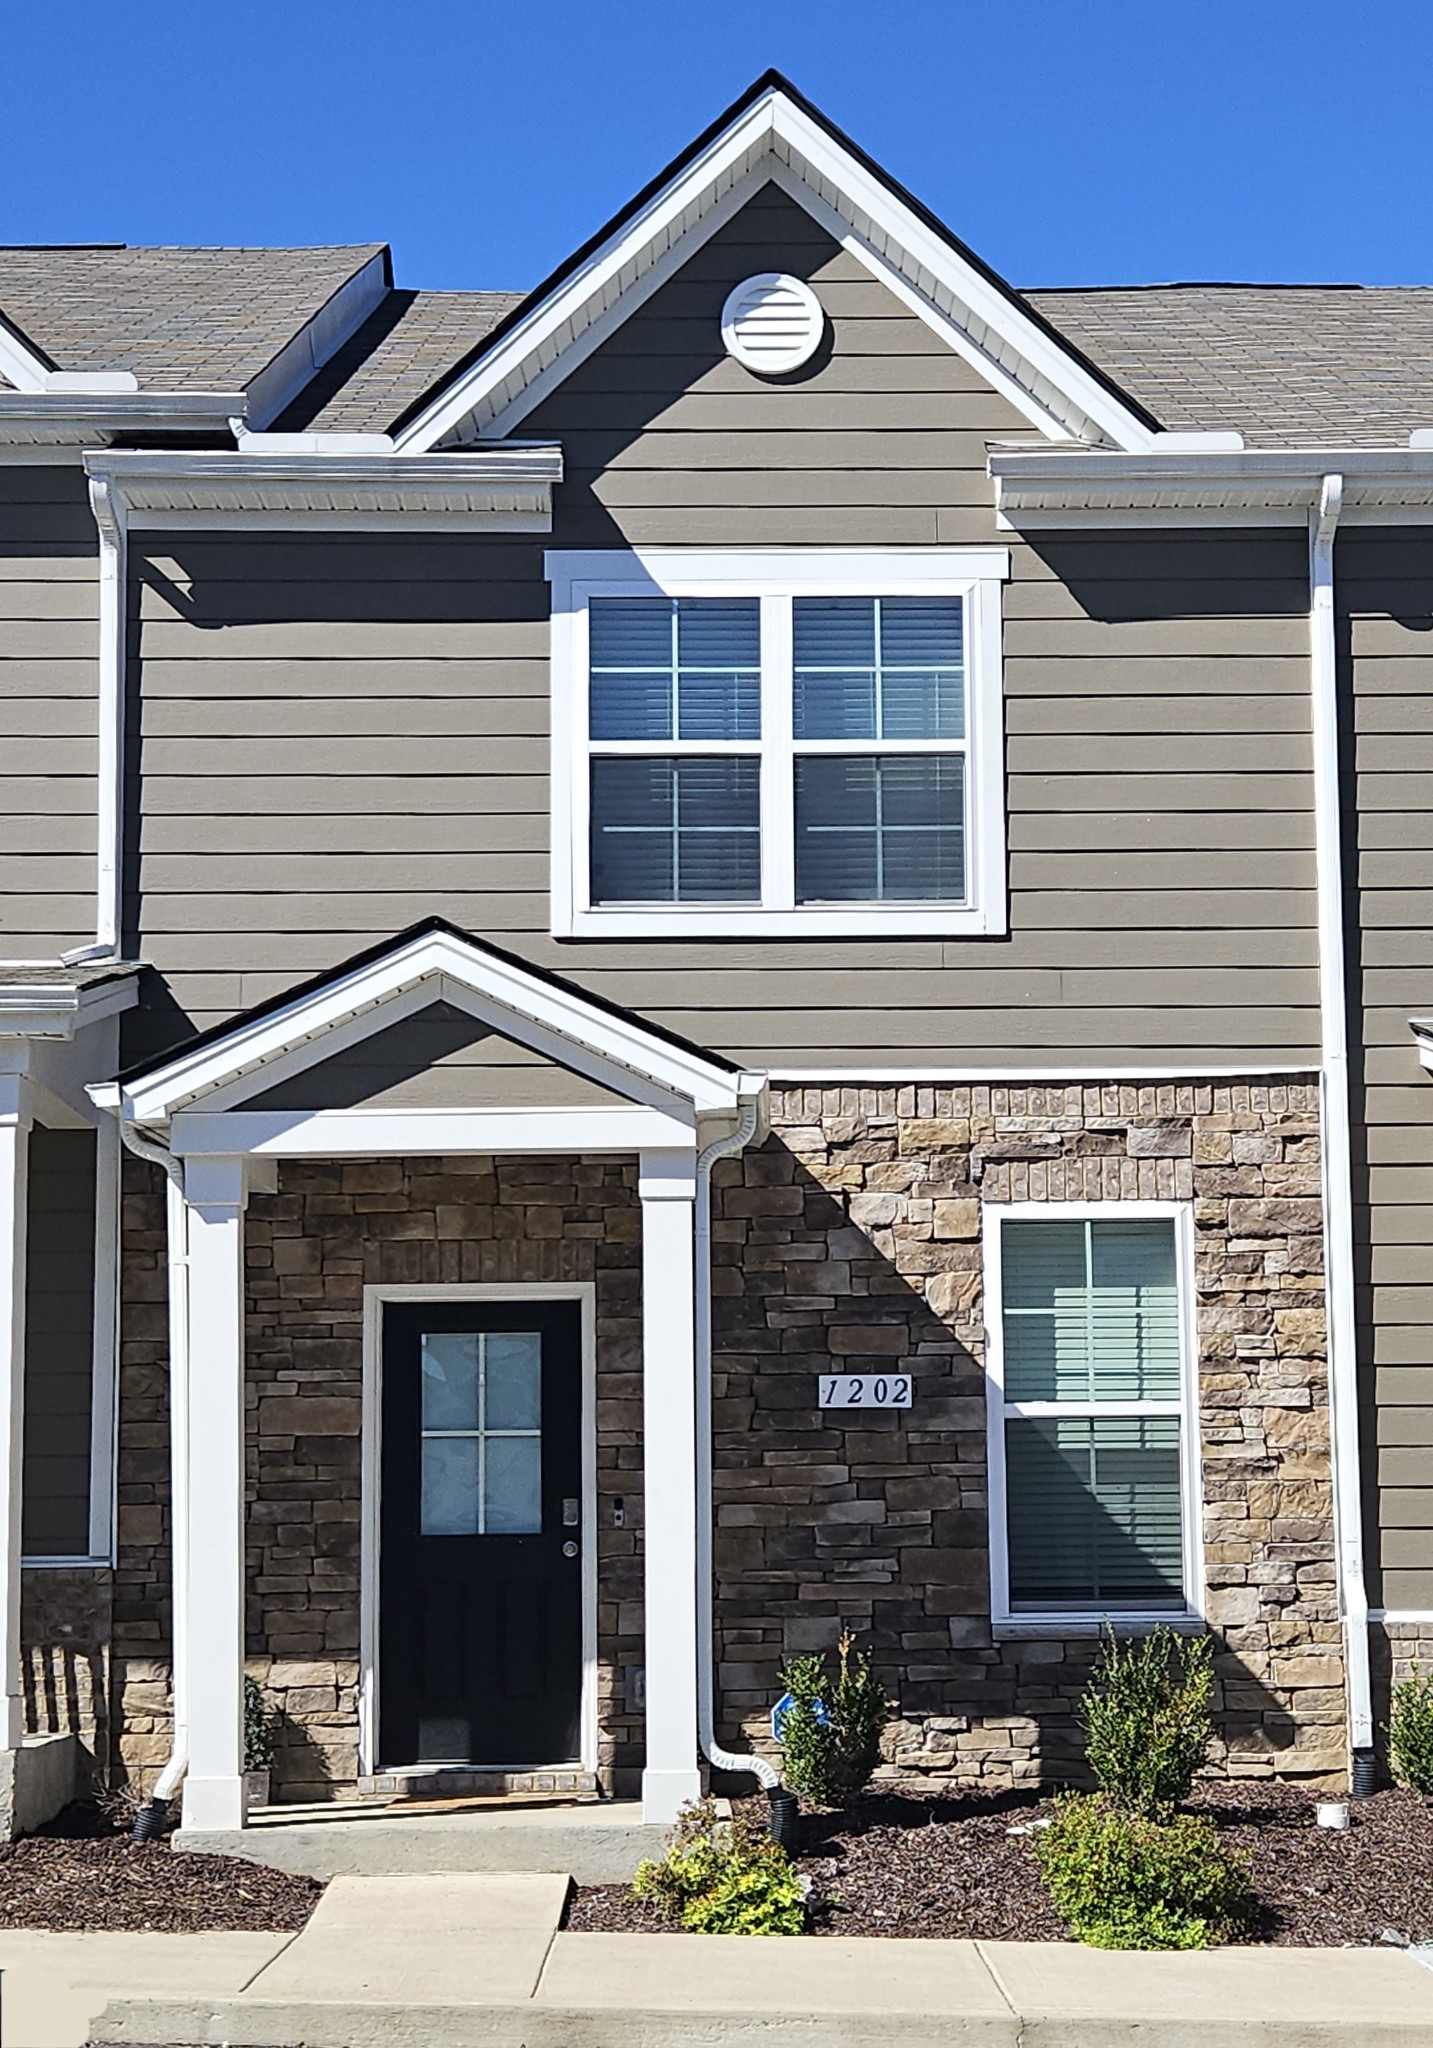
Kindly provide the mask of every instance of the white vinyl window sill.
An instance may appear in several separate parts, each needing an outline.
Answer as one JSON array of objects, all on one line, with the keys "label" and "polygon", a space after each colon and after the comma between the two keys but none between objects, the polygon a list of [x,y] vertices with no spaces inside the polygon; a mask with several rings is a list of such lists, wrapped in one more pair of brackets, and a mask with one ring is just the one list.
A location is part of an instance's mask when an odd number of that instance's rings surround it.
[{"label": "white vinyl window sill", "polygon": [[1093,1639],[1101,1637],[1109,1626],[1116,1635],[1150,1633],[1160,1625],[1183,1634],[1202,1634],[1206,1625],[1202,1617],[1187,1610],[1123,1613],[1107,1615],[1023,1615],[994,1620],[991,1627],[994,1640],[1071,1639]]},{"label": "white vinyl window sill", "polygon": [[989,910],[954,906],[876,904],[767,910],[758,906],[638,905],[588,908],[553,921],[554,936],[629,939],[688,938],[886,937],[913,936],[976,937],[1003,934],[1006,922]]}]

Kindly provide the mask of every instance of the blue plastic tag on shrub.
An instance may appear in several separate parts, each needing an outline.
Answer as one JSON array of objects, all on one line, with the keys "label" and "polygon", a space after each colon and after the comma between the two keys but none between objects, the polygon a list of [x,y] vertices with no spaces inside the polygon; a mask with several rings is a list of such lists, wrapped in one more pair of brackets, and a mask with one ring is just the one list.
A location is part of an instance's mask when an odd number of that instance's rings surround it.
[{"label": "blue plastic tag on shrub", "polygon": [[[776,1703],[771,1712],[771,1727],[774,1740],[784,1746],[784,1726],[787,1715],[796,1703],[792,1694],[788,1690]],[[830,1714],[823,1702],[818,1700],[811,1703],[813,1716],[818,1725],[825,1726],[830,1724]]]}]

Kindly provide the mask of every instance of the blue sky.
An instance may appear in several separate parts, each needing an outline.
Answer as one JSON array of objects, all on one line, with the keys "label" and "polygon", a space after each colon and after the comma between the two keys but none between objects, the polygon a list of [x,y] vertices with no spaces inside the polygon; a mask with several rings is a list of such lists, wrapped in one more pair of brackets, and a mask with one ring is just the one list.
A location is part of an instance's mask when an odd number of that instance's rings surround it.
[{"label": "blue sky", "polygon": [[538,281],[766,67],[774,64],[1017,285],[1216,279],[1433,282],[1432,0],[820,0],[286,0],[72,0],[9,10],[3,41],[4,113],[0,128],[0,242],[392,242],[402,285],[522,288]]}]

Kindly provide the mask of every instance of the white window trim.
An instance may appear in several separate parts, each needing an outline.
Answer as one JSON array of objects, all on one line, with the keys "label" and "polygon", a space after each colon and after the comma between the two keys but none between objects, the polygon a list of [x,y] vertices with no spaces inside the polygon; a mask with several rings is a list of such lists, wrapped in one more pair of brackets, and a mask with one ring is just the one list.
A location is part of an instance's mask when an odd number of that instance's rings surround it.
[{"label": "white window trim", "polygon": [[[1181,1494],[1184,1609],[1119,1610],[1108,1617],[1120,1632],[1144,1630],[1161,1623],[1177,1628],[1201,1621],[1205,1606],[1202,1525],[1202,1475],[1199,1416],[1193,1205],[1187,1202],[1133,1201],[1097,1203],[1028,1202],[984,1205],[983,1259],[991,1614],[994,1631],[1009,1635],[1082,1635],[1098,1631],[1105,1618],[1101,1611],[1011,1612],[1009,1589],[1008,1517],[1005,1473],[1004,1316],[1002,1276],[1002,1232],[1006,1221],[1058,1222],[1162,1220],[1173,1221],[1181,1360],[1181,1398],[1177,1401],[1106,1404],[1132,1413],[1177,1414],[1181,1420]],[[1019,1403],[1020,1415],[1071,1413],[1072,1403]]]},{"label": "white window trim", "polygon": [[[1000,584],[1010,576],[1007,548],[912,548],[870,549],[549,551],[544,559],[552,591],[552,811],[551,930],[555,937],[676,938],[1001,935],[1008,929],[1006,865]],[[887,904],[778,908],[727,904],[594,907],[589,897],[590,819],[587,728],[588,602],[593,597],[645,594],[669,596],[753,596],[763,601],[801,595],[958,595],[967,599],[967,903],[958,907]],[[786,774],[762,772],[763,862],[769,876],[773,849],[784,871],[794,858],[791,788]],[[771,613],[790,618],[784,607],[763,603],[762,710],[764,739],[790,728],[789,660],[780,663],[767,631]],[[784,769],[787,750],[761,754]],[[860,751],[859,743],[833,745],[828,751]],[[722,751],[761,751],[758,743]]]}]

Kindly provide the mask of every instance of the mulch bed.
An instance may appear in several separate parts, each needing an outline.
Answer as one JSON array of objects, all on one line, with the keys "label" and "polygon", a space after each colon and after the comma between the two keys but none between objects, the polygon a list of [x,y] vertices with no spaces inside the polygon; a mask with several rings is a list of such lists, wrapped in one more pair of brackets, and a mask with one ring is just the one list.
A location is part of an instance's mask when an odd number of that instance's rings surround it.
[{"label": "mulch bed", "polygon": [[302,1929],[322,1894],[323,1884],[228,1857],[174,1852],[165,1840],[134,1846],[124,1826],[88,1805],[74,1805],[39,1834],[0,1846],[0,1928],[63,1931],[284,1932]]},{"label": "mulch bed", "polygon": [[[1041,1941],[1069,1939],[1048,1901],[1031,1848],[1041,1801],[1021,1794],[954,1799],[892,1793],[871,1796],[842,1813],[804,1813],[799,1865],[812,1882],[813,1934]],[[1348,1832],[1317,1828],[1314,1795],[1287,1785],[1207,1784],[1192,1804],[1213,1817],[1227,1845],[1252,1854],[1251,1882],[1260,1907],[1252,1942],[1291,1946],[1370,1946],[1393,1936],[1412,1942],[1433,1940],[1433,1809],[1406,1791],[1388,1791],[1354,1804]],[[573,1931],[671,1931],[667,1922],[620,1887],[581,1888],[573,1897],[565,1925]]]}]

